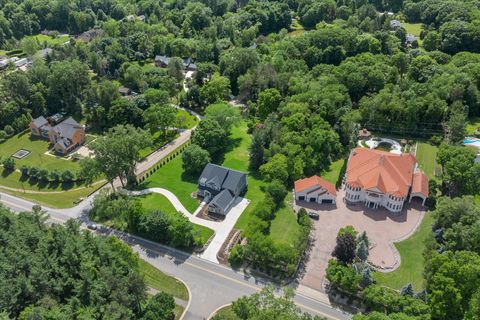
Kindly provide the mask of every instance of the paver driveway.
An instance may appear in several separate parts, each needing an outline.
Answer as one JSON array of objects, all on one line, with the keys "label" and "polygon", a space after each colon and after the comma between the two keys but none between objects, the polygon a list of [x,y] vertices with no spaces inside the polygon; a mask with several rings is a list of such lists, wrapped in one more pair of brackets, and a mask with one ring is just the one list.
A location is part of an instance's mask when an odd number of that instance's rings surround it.
[{"label": "paver driveway", "polygon": [[401,214],[394,215],[383,209],[368,209],[361,203],[354,205],[347,205],[343,202],[344,190],[338,190],[337,195],[337,205],[319,205],[307,203],[302,203],[307,210],[318,212],[320,216],[319,220],[314,222],[314,243],[308,257],[301,283],[314,289],[323,290],[323,284],[325,276],[325,270],[335,245],[338,229],[351,224],[359,233],[365,230],[374,247],[370,249],[369,262],[378,267],[389,269],[398,267],[398,260],[396,251],[393,247],[392,242],[397,242],[409,237],[420,223],[423,216],[420,204],[416,203],[408,204]]}]

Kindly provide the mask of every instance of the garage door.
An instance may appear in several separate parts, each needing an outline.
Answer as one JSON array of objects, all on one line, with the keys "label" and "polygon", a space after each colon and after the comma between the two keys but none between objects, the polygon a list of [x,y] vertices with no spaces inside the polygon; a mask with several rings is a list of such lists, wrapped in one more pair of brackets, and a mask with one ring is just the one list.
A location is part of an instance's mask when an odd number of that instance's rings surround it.
[{"label": "garage door", "polygon": [[304,201],[305,200],[305,196],[299,196],[299,201]]},{"label": "garage door", "polygon": [[323,199],[322,202],[322,204],[332,204],[333,202],[333,200],[331,199]]}]

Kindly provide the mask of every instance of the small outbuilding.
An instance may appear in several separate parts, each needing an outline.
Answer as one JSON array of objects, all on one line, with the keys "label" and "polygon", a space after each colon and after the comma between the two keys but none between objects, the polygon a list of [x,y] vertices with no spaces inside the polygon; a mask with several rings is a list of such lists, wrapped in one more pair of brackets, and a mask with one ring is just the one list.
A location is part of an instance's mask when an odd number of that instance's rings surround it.
[{"label": "small outbuilding", "polygon": [[303,201],[316,203],[323,204],[336,204],[336,190],[335,185],[316,175],[311,177],[295,181],[295,201]]}]

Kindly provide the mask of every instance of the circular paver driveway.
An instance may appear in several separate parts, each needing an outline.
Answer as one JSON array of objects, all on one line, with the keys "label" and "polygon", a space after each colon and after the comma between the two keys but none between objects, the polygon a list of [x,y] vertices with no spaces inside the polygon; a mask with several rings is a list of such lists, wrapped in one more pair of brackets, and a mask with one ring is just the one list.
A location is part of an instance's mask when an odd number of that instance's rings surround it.
[{"label": "circular paver driveway", "polygon": [[338,230],[344,226],[351,225],[359,232],[366,231],[369,238],[375,245],[370,251],[369,261],[376,266],[384,268],[394,268],[397,263],[396,251],[390,243],[400,241],[413,233],[423,217],[420,206],[416,203],[403,210],[401,214],[394,215],[383,209],[373,209],[367,208],[361,203],[347,206],[343,201],[344,191],[340,189],[337,193],[337,205],[320,205],[305,203],[307,211],[317,211],[320,216],[319,220],[314,222],[314,236],[315,240],[308,257],[301,283],[318,290],[323,289],[323,284],[326,268],[336,241]]}]

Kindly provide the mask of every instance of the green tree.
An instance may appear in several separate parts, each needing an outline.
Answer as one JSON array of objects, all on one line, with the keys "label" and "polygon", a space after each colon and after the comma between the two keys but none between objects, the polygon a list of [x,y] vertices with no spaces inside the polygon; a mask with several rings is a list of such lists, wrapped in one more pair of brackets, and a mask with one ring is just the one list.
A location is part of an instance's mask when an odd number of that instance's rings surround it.
[{"label": "green tree", "polygon": [[288,170],[287,157],[282,154],[276,154],[259,168],[260,172],[266,181],[270,181],[277,180],[282,183],[286,183],[288,176]]},{"label": "green tree", "polygon": [[260,119],[265,119],[270,113],[275,112],[278,108],[282,100],[280,93],[277,89],[273,88],[262,91],[259,96],[257,103],[258,115]]},{"label": "green tree", "polygon": [[155,295],[150,299],[145,307],[143,315],[141,319],[144,320],[172,320],[175,316],[173,312],[175,307],[175,303],[174,299],[171,295],[161,292]]},{"label": "green tree", "polygon": [[95,154],[94,161],[86,164],[98,174],[103,174],[112,186],[115,179],[119,178],[123,187],[125,187],[125,178],[129,182],[133,182],[135,178],[135,168],[138,162],[141,160],[140,151],[141,150],[151,145],[151,138],[149,134],[143,130],[135,128],[129,125],[125,126],[119,125],[110,130],[107,135],[99,138],[92,142],[90,146]]},{"label": "green tree", "polygon": [[339,232],[336,239],[336,245],[332,253],[332,256],[337,258],[341,263],[348,264],[352,263],[356,256],[356,251],[355,253],[356,245],[356,240],[354,236],[350,233],[346,233],[342,234]]},{"label": "green tree", "polygon": [[227,134],[225,131],[216,120],[208,118],[202,120],[193,132],[191,140],[193,144],[195,144],[199,146],[203,149],[207,150],[212,157],[224,151],[227,143]]},{"label": "green tree", "polygon": [[195,144],[190,144],[185,150],[182,154],[182,167],[184,171],[192,175],[196,175],[200,173],[207,164],[211,161],[209,152],[203,149],[199,146]]},{"label": "green tree", "polygon": [[219,103],[213,104],[208,106],[205,111],[205,117],[210,118],[217,121],[222,127],[226,132],[230,132],[231,127],[239,123],[241,119],[240,111],[238,108],[231,105],[227,103]]},{"label": "green tree", "polygon": [[3,167],[6,172],[11,172],[15,170],[15,160],[13,158],[9,157],[6,157],[2,162]]},{"label": "green tree", "polygon": [[231,93],[230,88],[230,80],[226,77],[221,76],[216,72],[207,83],[200,88],[200,98],[203,102],[204,105],[207,105],[229,100],[230,94]]},{"label": "green tree", "polygon": [[165,140],[167,136],[168,128],[173,126],[176,118],[176,110],[173,106],[169,105],[162,105],[164,106],[157,105],[153,105],[146,109],[143,114],[144,120],[148,128],[152,134],[161,129],[163,136]]}]

